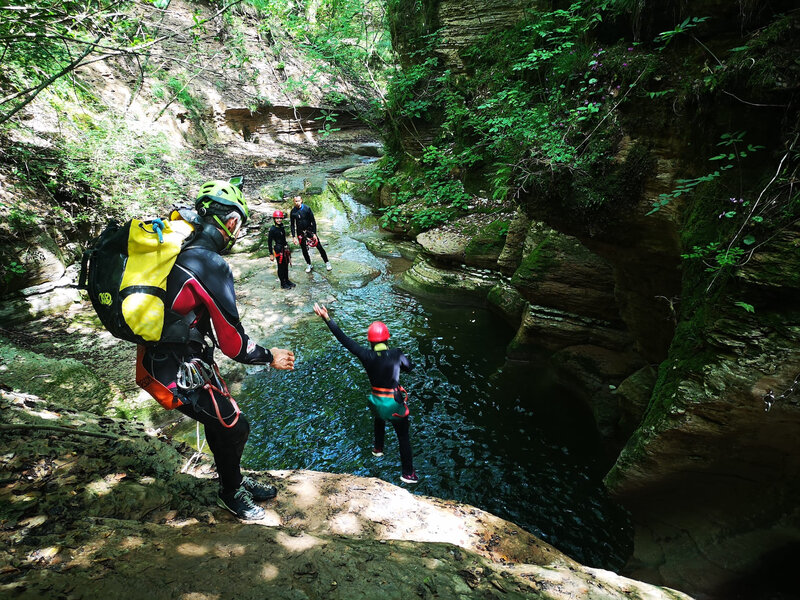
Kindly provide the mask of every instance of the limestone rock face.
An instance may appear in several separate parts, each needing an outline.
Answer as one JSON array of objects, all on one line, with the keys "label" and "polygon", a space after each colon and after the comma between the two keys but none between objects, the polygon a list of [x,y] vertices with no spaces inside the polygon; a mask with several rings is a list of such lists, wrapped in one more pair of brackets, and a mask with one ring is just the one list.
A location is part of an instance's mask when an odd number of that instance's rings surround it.
[{"label": "limestone rock face", "polygon": [[[800,372],[800,286],[797,279],[800,261],[796,248],[800,235],[797,226],[784,231],[759,258],[757,267],[749,263],[739,270],[735,295],[724,295],[710,312],[680,325],[670,355],[660,368],[658,380],[642,424],[629,441],[607,478],[607,487],[630,508],[639,527],[630,572],[652,581],[668,581],[677,587],[700,593],[718,592],[723,585],[767,566],[764,557],[787,551],[800,537],[800,519],[796,499],[800,490],[800,460],[795,449],[800,421],[800,396],[793,394],[776,401],[769,412],[765,411],[764,397],[771,388],[777,398],[790,387]],[[756,306],[752,314],[734,303],[742,300]]]},{"label": "limestone rock face", "polygon": [[620,435],[619,424],[621,417],[620,404],[614,390],[628,375],[633,367],[641,364],[641,358],[631,350],[611,350],[606,347],[591,345],[575,345],[563,349],[555,353],[551,360],[557,370],[561,375],[561,380],[578,395],[583,397],[592,409],[599,432],[608,440],[616,438]]},{"label": "limestone rock face", "polygon": [[[323,127],[323,109],[316,107],[300,107],[271,105],[252,111],[248,108],[227,108],[222,116],[226,125],[234,131],[241,133],[245,140],[270,141],[289,140],[309,135],[317,135]],[[339,129],[358,128],[364,126],[353,118],[346,115],[337,116],[336,127]],[[369,148],[370,154],[366,154],[366,146],[363,144],[362,154],[369,156],[380,156],[380,148],[377,144]]]},{"label": "limestone rock face", "polygon": [[528,308],[528,304],[517,289],[509,284],[502,281],[491,289],[487,297],[490,308],[501,314],[505,320],[515,327],[518,327],[522,320],[524,314]]},{"label": "limestone rock face", "polygon": [[76,286],[79,270],[79,265],[72,265],[65,270],[59,261],[57,265],[40,272],[40,277],[51,276],[56,278],[33,286],[25,288],[11,295],[0,307],[0,324],[8,325],[22,323],[35,319],[65,312],[76,303],[80,302],[80,294]]},{"label": "limestone rock face", "polygon": [[553,352],[572,346],[589,344],[620,351],[630,346],[631,340],[627,333],[616,327],[610,322],[564,311],[556,308],[529,304],[522,316],[522,321],[517,332],[508,349],[509,355],[516,358],[523,358],[530,355],[535,349]]},{"label": "limestone rock face", "polygon": [[530,220],[523,211],[517,211],[510,222],[506,238],[506,242],[497,260],[497,264],[501,271],[508,274],[512,274],[519,266],[523,258],[526,244],[526,240],[530,226]]},{"label": "limestone rock face", "polygon": [[30,243],[20,244],[13,254],[19,257],[19,267],[22,271],[19,277],[12,278],[9,282],[9,293],[24,288],[33,287],[51,281],[55,281],[61,278],[66,271],[61,252],[56,243],[47,233],[42,232]]},{"label": "limestone rock face", "polygon": [[529,229],[524,246],[526,254],[511,280],[527,300],[534,304],[553,307],[580,315],[618,323],[622,327],[614,297],[614,286],[612,269],[606,261],[591,252],[576,239],[562,234],[538,222],[534,222]]},{"label": "limestone rock face", "polygon": [[456,72],[464,69],[459,53],[473,45],[479,40],[495,31],[503,29],[519,21],[524,15],[526,10],[544,5],[546,3],[530,0],[442,0],[439,5],[438,17],[442,30],[442,41],[437,50],[443,57],[448,68]]},{"label": "limestone rock face", "polygon": [[460,263],[464,261],[465,251],[470,240],[470,236],[462,232],[445,231],[440,229],[435,229],[419,234],[416,239],[417,243],[420,244],[426,253],[437,259],[456,263]]},{"label": "limestone rock face", "polygon": [[450,269],[439,268],[423,258],[418,258],[410,269],[405,272],[399,286],[414,294],[451,301],[457,296],[459,303],[473,303],[479,305],[483,304],[489,291],[497,284],[497,275],[479,270],[466,268]]},{"label": "limestone rock face", "polygon": [[641,421],[646,411],[656,380],[657,372],[648,364],[625,379],[617,388],[615,393],[618,403],[620,418],[619,425],[621,434],[626,438],[630,437]]}]

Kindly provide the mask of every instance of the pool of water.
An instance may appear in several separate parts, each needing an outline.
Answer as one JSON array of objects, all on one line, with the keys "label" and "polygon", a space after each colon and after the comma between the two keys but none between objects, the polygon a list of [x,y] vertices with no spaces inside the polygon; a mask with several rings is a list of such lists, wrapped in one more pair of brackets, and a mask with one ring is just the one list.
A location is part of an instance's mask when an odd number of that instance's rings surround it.
[{"label": "pool of water", "polygon": [[[588,408],[558,386],[545,365],[507,363],[504,349],[515,333],[500,318],[484,309],[427,301],[399,291],[395,284],[400,272],[409,266],[408,260],[376,258],[361,242],[367,237],[381,235],[368,210],[345,198],[345,202],[314,207],[334,263],[342,259],[366,263],[380,271],[380,276],[361,288],[327,289],[319,282],[318,297],[336,298],[329,307],[332,316],[349,336],[366,345],[366,329],[373,320],[384,320],[392,334],[390,345],[401,348],[415,363],[415,369],[400,380],[410,395],[412,449],[420,482],[412,492],[467,502],[518,524],[586,565],[614,569],[621,567],[631,548],[631,531],[625,513],[606,497],[600,480],[607,467]],[[322,321],[310,314],[280,331],[269,343],[294,349],[298,361],[292,374],[264,370],[250,374],[244,383],[242,396],[253,428],[244,458],[245,466],[256,469],[309,469],[377,477],[399,484],[400,467],[396,436],[388,425],[384,457],[372,457],[372,420],[365,401],[369,383],[359,362],[338,344]]]}]

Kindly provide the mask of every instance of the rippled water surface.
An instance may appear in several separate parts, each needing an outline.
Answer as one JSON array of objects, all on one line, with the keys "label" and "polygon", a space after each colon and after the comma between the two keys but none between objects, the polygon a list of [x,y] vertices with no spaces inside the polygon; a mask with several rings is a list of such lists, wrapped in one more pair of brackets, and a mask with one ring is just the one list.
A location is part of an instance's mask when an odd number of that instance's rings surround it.
[{"label": "rippled water surface", "polygon": [[[384,320],[392,331],[391,345],[402,349],[417,365],[400,380],[410,394],[412,448],[420,482],[412,492],[466,502],[515,522],[588,566],[620,568],[629,549],[631,535],[624,513],[605,496],[600,481],[606,467],[591,418],[585,407],[556,385],[545,366],[506,364],[505,349],[514,332],[488,310],[445,305],[413,297],[395,288],[397,273],[408,266],[407,260],[375,258],[359,240],[379,235],[366,210],[351,202],[342,205],[318,206],[316,212],[332,257],[365,263],[380,270],[381,275],[362,288],[331,288],[318,273],[316,297],[336,298],[330,306],[332,316],[347,334],[366,345],[366,327],[374,320]],[[243,461],[247,467],[261,469],[309,469],[377,477],[399,484],[400,468],[396,437],[388,425],[384,458],[372,457],[372,421],[365,402],[368,381],[359,362],[338,344],[321,320],[309,313],[268,342],[293,349],[298,359],[294,373],[259,371],[247,376],[242,397],[253,428]]]}]

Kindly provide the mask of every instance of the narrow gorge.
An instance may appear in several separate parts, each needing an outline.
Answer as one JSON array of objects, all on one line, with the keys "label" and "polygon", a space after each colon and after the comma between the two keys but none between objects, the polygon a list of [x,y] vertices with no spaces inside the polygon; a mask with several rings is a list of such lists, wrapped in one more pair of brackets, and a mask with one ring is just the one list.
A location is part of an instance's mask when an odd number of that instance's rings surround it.
[{"label": "narrow gorge", "polygon": [[[800,197],[796,187],[800,165],[800,11],[790,2],[586,2],[407,0],[216,3],[175,0],[125,5],[118,16],[102,1],[83,15],[103,42],[63,57],[73,68],[56,86],[35,90],[61,51],[11,41],[9,73],[0,77],[0,212],[1,216],[0,416],[0,589],[11,597],[258,598],[672,598],[781,600],[798,597],[790,570],[800,547],[798,430],[800,414]],[[155,217],[175,205],[191,204],[200,182],[242,174],[252,218],[227,260],[233,270],[242,324],[261,345],[293,348],[299,360],[292,374],[246,367],[220,355],[220,368],[253,424],[243,465],[273,482],[280,492],[262,523],[243,524],[215,506],[214,466],[194,422],[163,410],[134,384],[135,347],[105,333],[77,281],[82,250],[110,218]],[[380,463],[371,458],[359,365],[338,351],[310,308],[320,300],[355,339],[372,319],[382,319],[418,366],[406,379],[412,398],[412,441],[421,482],[416,489],[400,486],[392,448]],[[296,193],[314,209],[334,270],[305,273],[299,249],[294,251],[291,292],[279,289],[265,238],[274,209],[287,211]],[[12,25],[19,14],[45,19],[63,9],[47,3],[0,9]],[[130,583],[144,571],[150,584],[133,590]],[[16,41],[23,24],[5,32]]]}]

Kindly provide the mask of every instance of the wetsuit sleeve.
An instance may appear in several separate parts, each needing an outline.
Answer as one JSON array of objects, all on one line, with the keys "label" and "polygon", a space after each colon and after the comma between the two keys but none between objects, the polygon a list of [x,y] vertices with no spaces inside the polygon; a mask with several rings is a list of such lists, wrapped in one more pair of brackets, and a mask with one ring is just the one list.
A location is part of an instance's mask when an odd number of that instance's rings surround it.
[{"label": "wetsuit sleeve", "polygon": [[174,311],[184,314],[201,306],[205,309],[212,325],[219,348],[229,358],[245,364],[269,364],[274,360],[270,351],[257,344],[247,336],[241,323],[235,299],[233,274],[225,261],[217,254],[187,252],[182,253],[179,268],[183,269],[187,276],[172,305]]},{"label": "wetsuit sleeve", "polygon": [[270,255],[274,254],[273,253],[273,243],[274,237],[273,228],[271,227],[268,233],[268,250]]},{"label": "wetsuit sleeve", "polygon": [[310,230],[314,233],[318,232],[317,231],[317,226],[313,212],[310,208],[308,208],[309,220],[309,224]]},{"label": "wetsuit sleeve", "polygon": [[405,372],[409,372],[413,370],[414,364],[405,354],[401,354],[400,361],[400,367],[401,371]]},{"label": "wetsuit sleeve", "polygon": [[[296,237],[296,230],[297,212],[296,208],[292,208],[290,212],[290,223],[291,237]],[[299,230],[299,224],[298,227]]]},{"label": "wetsuit sleeve", "polygon": [[368,349],[360,345],[346,335],[332,319],[326,321],[326,323],[333,334],[340,343],[349,351],[357,357],[363,362],[366,358],[368,354]]}]

